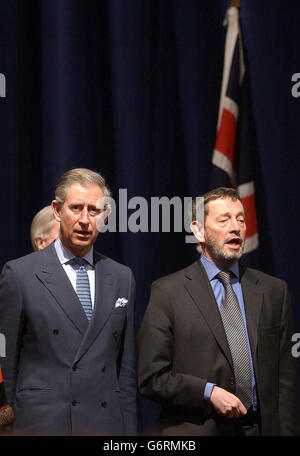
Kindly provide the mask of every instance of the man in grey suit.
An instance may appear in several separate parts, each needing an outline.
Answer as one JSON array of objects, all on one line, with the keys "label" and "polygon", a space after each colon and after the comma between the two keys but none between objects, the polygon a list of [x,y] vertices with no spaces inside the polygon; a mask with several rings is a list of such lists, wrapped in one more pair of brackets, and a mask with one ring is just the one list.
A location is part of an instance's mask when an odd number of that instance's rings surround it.
[{"label": "man in grey suit", "polygon": [[200,260],[180,271],[155,281],[152,286],[150,301],[139,332],[139,385],[141,393],[161,404],[159,432],[163,435],[300,435],[299,388],[295,361],[291,352],[291,339],[293,332],[292,316],[287,285],[282,281],[256,270],[239,266],[238,260],[242,254],[246,231],[244,207],[235,189],[219,188],[204,195],[204,227],[194,215],[191,229],[201,244],[202,252]]},{"label": "man in grey suit", "polygon": [[16,418],[13,429],[16,434],[43,435],[135,435],[137,430],[134,326],[135,283],[130,269],[96,252],[92,247],[98,235],[97,222],[101,212],[98,206],[99,199],[110,194],[102,176],[90,170],[80,168],[68,171],[59,179],[52,204],[56,219],[60,224],[59,238],[45,249],[9,262],[4,266],[0,280],[0,331],[6,335],[7,355],[2,364],[8,401],[14,410]]}]

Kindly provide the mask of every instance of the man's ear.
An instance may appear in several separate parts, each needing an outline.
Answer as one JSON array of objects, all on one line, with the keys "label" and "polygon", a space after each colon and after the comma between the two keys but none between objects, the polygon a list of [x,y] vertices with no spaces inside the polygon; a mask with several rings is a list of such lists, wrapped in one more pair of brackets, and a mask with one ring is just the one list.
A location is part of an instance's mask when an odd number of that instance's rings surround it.
[{"label": "man's ear", "polygon": [[204,242],[204,227],[200,222],[196,221],[192,221],[191,225],[190,223],[190,228],[196,238],[199,242]]},{"label": "man's ear", "polygon": [[39,237],[35,237],[34,240],[35,245],[37,250],[43,250],[46,246],[45,247],[45,242],[43,238]]},{"label": "man's ear", "polygon": [[61,220],[61,209],[60,205],[57,200],[53,200],[51,204],[54,212],[54,216],[57,222],[60,222]]}]

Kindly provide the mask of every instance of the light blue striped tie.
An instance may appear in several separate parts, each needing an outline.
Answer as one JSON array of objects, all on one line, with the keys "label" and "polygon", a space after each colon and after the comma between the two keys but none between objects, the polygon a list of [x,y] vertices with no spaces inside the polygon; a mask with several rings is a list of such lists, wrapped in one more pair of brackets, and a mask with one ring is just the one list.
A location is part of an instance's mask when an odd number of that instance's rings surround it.
[{"label": "light blue striped tie", "polygon": [[76,292],[79,299],[85,312],[87,319],[90,320],[92,316],[92,304],[90,292],[90,285],[88,276],[85,265],[86,260],[82,258],[74,258],[74,264],[77,266],[76,271]]}]

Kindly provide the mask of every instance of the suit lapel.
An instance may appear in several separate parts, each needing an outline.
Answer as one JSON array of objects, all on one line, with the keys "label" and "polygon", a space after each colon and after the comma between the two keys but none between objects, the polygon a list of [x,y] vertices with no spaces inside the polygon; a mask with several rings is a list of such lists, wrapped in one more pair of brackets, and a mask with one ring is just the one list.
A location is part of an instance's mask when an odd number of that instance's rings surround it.
[{"label": "suit lapel", "polygon": [[205,270],[200,261],[197,261],[185,270],[187,280],[185,287],[187,291],[193,300],[205,319],[216,339],[233,371],[233,365],[232,358],[223,325],[218,307],[216,302],[215,297],[206,273]]},{"label": "suit lapel", "polygon": [[65,314],[82,334],[84,335],[88,326],[88,322],[81,304],[72,286],[68,277],[58,259],[55,249],[54,244],[52,244],[42,252],[42,271],[35,273],[39,279],[49,291],[55,299]]},{"label": "suit lapel", "polygon": [[263,293],[258,284],[258,280],[250,269],[240,266],[240,273],[243,296],[244,301],[247,324],[248,334],[250,341],[251,348],[254,365],[254,369],[256,370],[256,361],[257,357],[256,355],[258,335],[258,326],[261,309],[263,301]]},{"label": "suit lapel", "polygon": [[114,274],[109,269],[107,266],[107,258],[95,252],[94,254],[95,274],[95,301],[93,315],[90,321],[89,325],[75,358],[74,362],[78,361],[88,349],[103,328],[109,317],[113,309],[113,296],[115,288],[114,286],[116,281]]}]

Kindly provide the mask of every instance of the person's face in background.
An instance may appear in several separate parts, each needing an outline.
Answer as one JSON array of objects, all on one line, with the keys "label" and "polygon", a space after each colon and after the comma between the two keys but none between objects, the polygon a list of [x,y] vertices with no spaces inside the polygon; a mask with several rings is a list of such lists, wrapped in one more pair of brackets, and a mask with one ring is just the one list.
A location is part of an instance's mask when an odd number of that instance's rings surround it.
[{"label": "person's face in background", "polygon": [[52,243],[57,237],[59,233],[60,225],[60,224],[54,217],[52,227],[49,232],[47,237],[35,237],[34,240],[35,245],[37,250],[42,250]]}]

